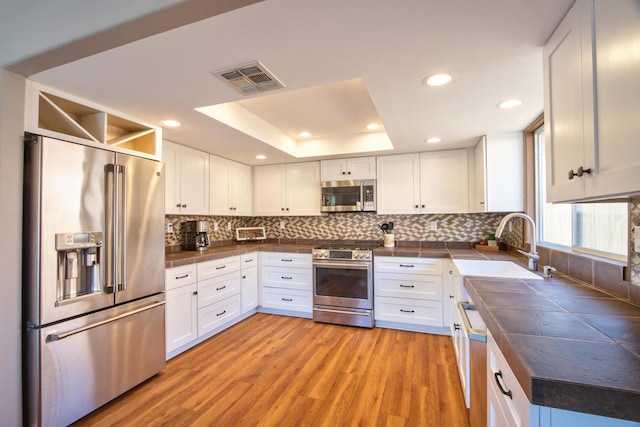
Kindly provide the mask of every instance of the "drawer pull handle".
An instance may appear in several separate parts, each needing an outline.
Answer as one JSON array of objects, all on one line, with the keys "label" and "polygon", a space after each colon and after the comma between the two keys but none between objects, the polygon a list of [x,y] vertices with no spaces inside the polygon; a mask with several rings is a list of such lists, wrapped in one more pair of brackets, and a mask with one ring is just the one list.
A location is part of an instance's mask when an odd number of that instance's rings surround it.
[{"label": "drawer pull handle", "polygon": [[216,270],[220,270],[226,268],[226,265],[221,265],[223,266],[216,267]]},{"label": "drawer pull handle", "polygon": [[222,290],[226,288],[226,285],[223,286],[219,288],[216,288],[216,291],[218,291]]},{"label": "drawer pull handle", "polygon": [[253,259],[248,259],[244,261],[246,262],[245,263],[253,262]]},{"label": "drawer pull handle", "polygon": [[400,284],[400,287],[405,288],[415,288],[415,286],[413,285],[408,285]]},{"label": "drawer pull handle", "polygon": [[223,312],[216,314],[216,316],[220,316],[226,314],[226,310],[223,311]]},{"label": "drawer pull handle", "polygon": [[405,268],[413,268],[414,266],[415,265],[407,264],[401,264],[398,266]]},{"label": "drawer pull handle", "polygon": [[406,313],[415,313],[415,310],[408,310],[400,309],[401,312]]},{"label": "drawer pull handle", "polygon": [[176,281],[177,280],[186,278],[190,276],[190,275],[191,274],[187,273],[181,276],[175,276]]},{"label": "drawer pull handle", "polygon": [[509,398],[513,400],[513,396],[511,390],[505,390],[500,379],[504,377],[501,371],[499,371],[494,373],[495,380],[502,394],[508,396]]},{"label": "drawer pull handle", "polygon": [[287,302],[292,302],[293,300],[294,299],[288,298],[283,298],[282,296],[281,300]]},{"label": "drawer pull handle", "polygon": [[282,279],[287,280],[292,280],[292,277],[291,276],[287,277],[289,276],[281,276]]},{"label": "drawer pull handle", "polygon": [[292,259],[281,259],[282,262],[291,262],[294,260]]}]

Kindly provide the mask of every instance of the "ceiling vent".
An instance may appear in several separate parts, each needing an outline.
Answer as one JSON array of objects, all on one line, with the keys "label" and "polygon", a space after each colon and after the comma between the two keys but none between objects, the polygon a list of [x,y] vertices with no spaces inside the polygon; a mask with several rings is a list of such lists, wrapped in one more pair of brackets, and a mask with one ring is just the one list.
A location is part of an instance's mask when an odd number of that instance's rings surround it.
[{"label": "ceiling vent", "polygon": [[247,64],[229,69],[213,72],[211,73],[219,77],[245,96],[285,87],[283,83],[280,81],[259,62]]}]

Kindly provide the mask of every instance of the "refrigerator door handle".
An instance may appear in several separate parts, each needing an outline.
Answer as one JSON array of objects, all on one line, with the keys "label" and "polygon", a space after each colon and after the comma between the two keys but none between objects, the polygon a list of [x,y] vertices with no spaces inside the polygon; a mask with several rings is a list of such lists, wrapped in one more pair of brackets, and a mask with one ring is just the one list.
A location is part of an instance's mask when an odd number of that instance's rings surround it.
[{"label": "refrigerator door handle", "polygon": [[136,314],[145,311],[165,304],[165,301],[159,301],[126,313],[101,321],[97,322],[74,329],[69,331],[58,333],[54,333],[47,335],[47,341],[58,341],[79,333],[104,325]]},{"label": "refrigerator door handle", "polygon": [[117,218],[116,213],[117,209],[114,191],[117,187],[116,164],[107,164],[105,168],[105,225],[106,229],[105,238],[105,287],[107,292],[112,293],[116,292],[117,286],[117,266],[116,264],[117,250],[115,230],[117,226]]},{"label": "refrigerator door handle", "polygon": [[119,192],[120,200],[118,212],[119,218],[119,240],[117,245],[120,249],[120,261],[118,283],[118,291],[126,290],[126,241],[126,214],[127,210],[126,201],[127,182],[126,177],[126,167],[122,165],[117,165],[118,174],[122,176],[119,182]]}]

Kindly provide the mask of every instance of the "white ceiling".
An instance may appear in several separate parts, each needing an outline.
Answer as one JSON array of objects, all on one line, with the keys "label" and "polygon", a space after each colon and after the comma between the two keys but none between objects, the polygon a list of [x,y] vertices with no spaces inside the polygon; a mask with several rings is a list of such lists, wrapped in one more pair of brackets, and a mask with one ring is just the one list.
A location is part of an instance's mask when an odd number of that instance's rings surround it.
[{"label": "white ceiling", "polygon": [[[481,135],[523,129],[543,111],[542,47],[574,0],[403,0],[399,1],[381,0],[266,0],[160,33],[31,75],[31,79],[151,123],[171,118],[183,123],[179,129],[164,128],[164,138],[251,165],[307,160],[322,155],[359,155],[367,152],[361,139],[351,137],[375,112],[394,149],[374,152],[381,154],[467,147],[474,145]],[[194,110],[199,107],[231,103],[242,108],[295,140],[299,131],[310,130],[317,143],[295,142],[301,148],[287,153],[258,139],[259,135],[250,136]],[[245,98],[210,72],[259,60],[286,85],[283,89]],[[456,75],[452,83],[441,88],[424,87],[421,82],[426,75],[445,70]],[[523,99],[523,105],[511,110],[499,110],[495,104],[510,98]],[[427,145],[423,140],[434,135],[442,138],[442,143]],[[349,82],[357,82],[358,89],[348,90]],[[255,160],[256,154],[266,154],[267,160]],[[358,100],[346,102],[349,93]]]}]

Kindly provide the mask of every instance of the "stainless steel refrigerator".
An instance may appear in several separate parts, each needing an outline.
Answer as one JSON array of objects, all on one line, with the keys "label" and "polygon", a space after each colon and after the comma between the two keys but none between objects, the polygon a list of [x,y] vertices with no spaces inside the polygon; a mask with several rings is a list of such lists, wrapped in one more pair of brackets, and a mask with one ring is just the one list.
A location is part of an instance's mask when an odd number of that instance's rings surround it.
[{"label": "stainless steel refrigerator", "polygon": [[162,370],[165,365],[164,250],[164,168],[160,162],[49,138],[28,134],[25,139],[24,274],[25,424],[52,426],[68,425]]}]

